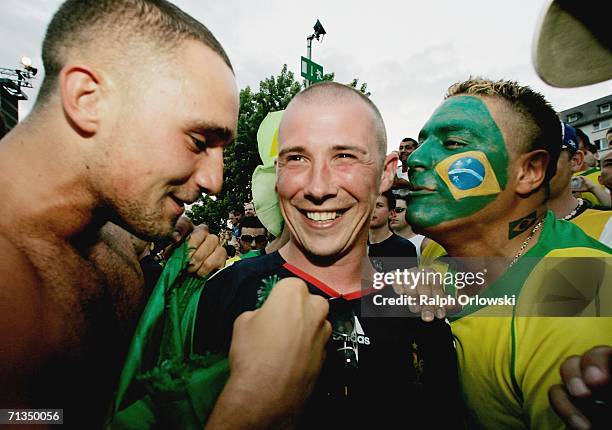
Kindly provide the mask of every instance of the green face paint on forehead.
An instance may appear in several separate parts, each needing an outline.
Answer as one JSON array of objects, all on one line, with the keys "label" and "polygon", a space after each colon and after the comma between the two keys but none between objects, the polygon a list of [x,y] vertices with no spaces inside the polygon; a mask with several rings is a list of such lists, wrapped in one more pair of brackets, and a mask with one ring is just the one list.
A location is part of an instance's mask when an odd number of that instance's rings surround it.
[{"label": "green face paint on forehead", "polygon": [[502,134],[484,102],[479,98],[471,96],[456,96],[448,99],[436,110],[421,131],[419,136],[420,146],[408,159],[410,182],[424,190],[412,192],[408,202],[407,218],[410,224],[419,228],[427,228],[443,222],[465,217],[474,214],[492,202],[505,187],[507,183],[508,155]]}]

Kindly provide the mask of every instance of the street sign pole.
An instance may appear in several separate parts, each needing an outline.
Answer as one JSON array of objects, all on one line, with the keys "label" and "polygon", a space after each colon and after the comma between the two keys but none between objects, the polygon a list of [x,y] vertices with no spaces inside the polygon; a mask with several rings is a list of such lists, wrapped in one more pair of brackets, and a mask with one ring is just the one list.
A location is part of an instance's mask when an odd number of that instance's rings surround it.
[{"label": "street sign pole", "polygon": [[[308,60],[311,60],[312,48],[312,40],[314,37],[314,35],[310,35],[312,36],[307,37],[307,56]],[[308,87],[311,83],[312,82],[308,79],[306,79],[306,87]]]},{"label": "street sign pole", "polygon": [[302,57],[301,68],[301,75],[306,78],[306,87],[313,83],[315,83],[323,80],[323,67],[317,64],[312,61],[312,41],[315,37],[318,40],[327,33],[318,19],[313,28],[315,32],[307,37],[307,58]]}]

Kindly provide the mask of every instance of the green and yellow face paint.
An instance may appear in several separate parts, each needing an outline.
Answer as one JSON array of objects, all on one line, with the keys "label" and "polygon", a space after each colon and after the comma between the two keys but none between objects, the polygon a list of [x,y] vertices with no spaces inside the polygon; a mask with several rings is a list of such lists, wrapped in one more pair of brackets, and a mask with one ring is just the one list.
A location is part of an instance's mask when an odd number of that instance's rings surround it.
[{"label": "green and yellow face paint", "polygon": [[434,112],[419,134],[420,146],[408,159],[410,182],[419,190],[411,192],[408,203],[407,220],[414,227],[425,228],[474,214],[492,202],[505,187],[507,182],[508,156],[503,136],[485,104],[481,99],[471,96],[457,96],[448,99]]}]

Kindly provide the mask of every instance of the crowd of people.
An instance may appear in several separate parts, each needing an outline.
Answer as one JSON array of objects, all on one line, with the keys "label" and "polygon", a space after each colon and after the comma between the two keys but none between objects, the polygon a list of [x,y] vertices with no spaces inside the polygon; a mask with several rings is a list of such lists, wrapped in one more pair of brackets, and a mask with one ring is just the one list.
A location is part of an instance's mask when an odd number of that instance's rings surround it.
[{"label": "crowd of people", "polygon": [[[73,428],[375,428],[440,427],[541,429],[606,427],[611,422],[612,286],[610,195],[612,188],[612,153],[592,155],[589,139],[561,120],[543,95],[514,81],[471,78],[453,85],[416,137],[401,140],[398,153],[388,153],[385,125],[378,108],[367,96],[348,86],[328,81],[310,86],[292,98],[278,125],[274,195],[285,227],[272,238],[254,200],[228,213],[227,227],[214,236],[205,224],[194,226],[184,214],[184,206],[222,189],[223,150],[235,137],[239,102],[233,67],[221,44],[204,25],[165,0],[66,0],[52,18],[43,43],[44,80],[33,111],[0,141],[0,170],[3,180],[0,237],[1,292],[0,407],[4,409],[64,409],[64,425]],[[431,269],[450,258],[464,258],[466,270],[485,274],[484,283],[460,288],[465,297],[515,296],[516,303],[490,315],[490,305],[467,306],[455,312],[439,303],[405,307],[391,317],[376,300],[395,301],[416,291],[389,281],[375,291],[366,282],[382,271]],[[227,372],[214,373],[220,380],[189,381],[197,375],[184,365],[178,378],[147,386],[143,373],[168,365],[150,352],[171,346],[196,358],[201,367],[212,366],[212,357],[226,357]],[[188,254],[177,280],[196,279],[197,288],[167,290],[174,251]],[[572,304],[531,313],[534,305],[574,296]],[[447,297],[450,291],[419,285],[417,291],[429,298]],[[157,72],[146,76],[125,65],[135,59]],[[127,353],[145,344],[147,356],[124,363]],[[120,375],[135,375],[121,387],[121,399],[114,399]],[[153,330],[131,340],[153,318],[158,321]]]},{"label": "crowd of people", "polygon": [[228,227],[221,230],[220,235],[220,243],[226,250],[229,258],[255,256],[259,255],[264,252],[268,242],[274,239],[268,232],[256,215],[254,202],[244,202],[244,209],[230,210],[227,221]]}]

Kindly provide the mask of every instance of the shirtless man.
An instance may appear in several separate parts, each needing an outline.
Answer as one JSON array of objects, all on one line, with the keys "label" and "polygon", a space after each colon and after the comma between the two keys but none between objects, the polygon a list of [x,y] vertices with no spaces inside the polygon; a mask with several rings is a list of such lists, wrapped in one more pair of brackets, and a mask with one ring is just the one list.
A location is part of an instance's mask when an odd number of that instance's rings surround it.
[{"label": "shirtless man", "polygon": [[[201,192],[218,193],[222,184],[223,147],[233,141],[238,113],[238,93],[231,64],[220,44],[202,24],[164,0],[68,0],[62,5],[49,25],[42,49],[46,76],[31,115],[3,139],[0,145],[1,206],[0,211],[0,408],[63,408],[67,426],[78,428],[100,428],[134,324],[145,300],[134,241],[118,227],[149,241],[170,236],[185,203],[195,202]],[[235,428],[247,425],[231,412],[237,405],[252,423],[269,424],[270,395],[297,393],[282,405],[293,409],[320,368],[322,351],[330,331],[324,320],[328,304],[294,285],[279,292],[260,312],[246,314],[235,326],[238,335],[230,353],[231,376],[210,421]],[[269,320],[277,318],[282,309],[291,309],[291,315],[283,316],[294,336],[273,337]],[[268,341],[266,355],[251,346]],[[283,407],[275,406],[274,417],[282,415]],[[215,241],[209,238],[210,252],[214,257]]]}]

